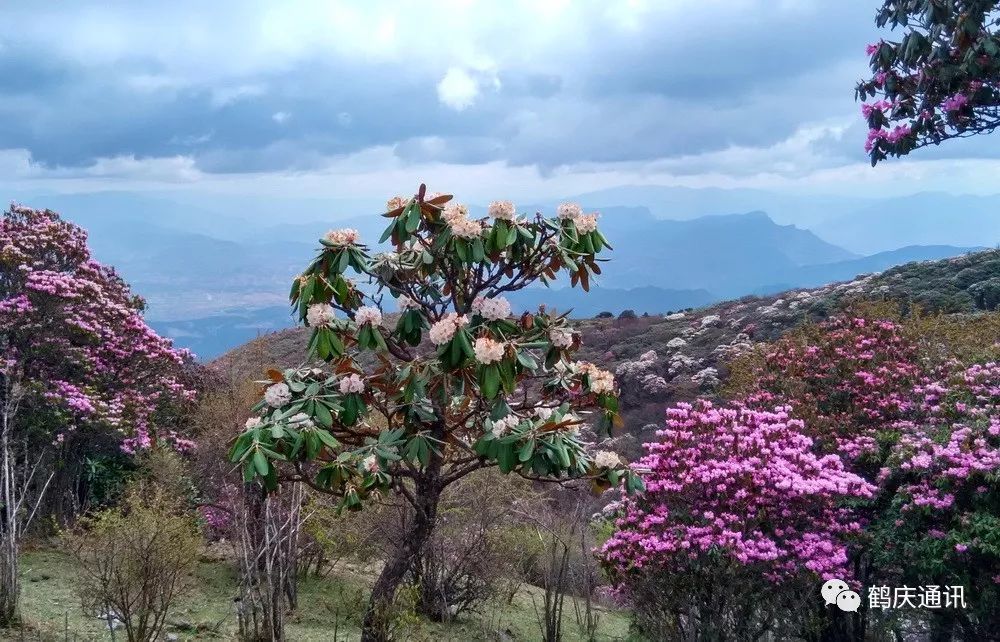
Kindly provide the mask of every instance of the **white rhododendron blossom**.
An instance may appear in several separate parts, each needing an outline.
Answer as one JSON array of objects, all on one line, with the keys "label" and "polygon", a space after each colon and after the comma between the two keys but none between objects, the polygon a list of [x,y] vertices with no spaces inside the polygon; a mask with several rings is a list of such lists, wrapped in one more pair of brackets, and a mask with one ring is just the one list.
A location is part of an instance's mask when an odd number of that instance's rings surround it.
[{"label": "white rhododendron blossom", "polygon": [[449,205],[443,210],[441,215],[443,220],[451,226],[456,221],[467,219],[468,215],[468,210],[466,206],[462,204],[455,203]]},{"label": "white rhododendron blossom", "polygon": [[289,386],[284,383],[276,383],[267,388],[264,397],[267,404],[274,408],[278,408],[286,404],[291,401],[292,395]]},{"label": "white rhododendron blossom", "polygon": [[489,204],[488,211],[489,216],[499,220],[513,221],[515,217],[516,211],[514,204],[510,201],[494,201]]},{"label": "white rhododendron blossom", "polygon": [[573,343],[573,334],[570,330],[559,328],[554,328],[549,333],[550,342],[557,348],[564,349],[570,348]]},{"label": "white rhododendron blossom", "polygon": [[363,460],[362,465],[365,471],[372,474],[379,472],[379,467],[377,458],[374,454],[370,455]]},{"label": "white rhododendron blossom", "polygon": [[245,429],[252,429],[256,427],[262,423],[261,417],[251,417],[246,420],[245,425]]},{"label": "white rhododendron blossom", "polygon": [[551,418],[554,413],[554,409],[547,407],[539,407],[535,409],[534,415],[537,419],[543,422],[547,421]]},{"label": "white rhododendron blossom", "polygon": [[387,201],[386,206],[386,211],[391,211],[402,207],[406,205],[410,199],[408,197],[400,196],[394,196]]},{"label": "white rhododendron blossom", "polygon": [[382,312],[378,308],[371,306],[361,306],[355,313],[355,322],[359,325],[363,325],[367,323],[373,326],[381,325],[383,318]]},{"label": "white rhododendron blossom", "polygon": [[488,365],[500,361],[503,357],[505,349],[504,344],[487,337],[483,337],[476,340],[474,347],[475,357],[478,362],[484,365]]},{"label": "white rhododendron blossom", "polygon": [[575,219],[583,214],[582,208],[578,204],[572,203],[563,203],[558,206],[557,211],[557,215],[559,219],[564,220]]},{"label": "white rhododendron blossom", "polygon": [[408,310],[419,309],[420,307],[419,303],[410,297],[405,295],[401,295],[397,301],[400,310],[406,311]]},{"label": "white rhododendron blossom", "polygon": [[304,413],[297,413],[288,419],[288,423],[299,429],[308,429],[316,426],[315,424],[310,416]]},{"label": "white rhododendron blossom", "polygon": [[458,237],[468,239],[474,239],[480,237],[484,231],[483,225],[478,221],[465,218],[458,218],[448,223],[453,234]]},{"label": "white rhododendron blossom", "polygon": [[433,344],[440,346],[452,340],[456,331],[469,323],[468,317],[464,315],[459,316],[455,313],[450,313],[430,327],[429,336]]},{"label": "white rhododendron blossom", "polygon": [[584,234],[592,232],[596,230],[598,226],[597,221],[598,216],[597,212],[592,214],[582,214],[573,218],[573,220],[578,232]]},{"label": "white rhododendron blossom", "polygon": [[340,247],[353,245],[359,240],[359,234],[357,230],[348,228],[331,230],[325,234],[324,239],[332,245]]},{"label": "white rhododendron blossom", "polygon": [[335,310],[330,304],[314,304],[308,306],[306,318],[309,325],[315,327],[329,326],[331,322],[335,319]]},{"label": "white rhododendron blossom", "polygon": [[357,374],[352,374],[341,379],[339,383],[339,389],[342,394],[361,393],[364,391],[365,385],[363,379]]},{"label": "white rhododendron blossom", "polygon": [[520,419],[514,415],[508,415],[493,422],[492,433],[495,438],[501,438],[509,432],[520,423]]},{"label": "white rhododendron blossom", "polygon": [[613,393],[615,386],[614,375],[610,372],[599,368],[593,364],[585,362],[579,362],[576,364],[579,372],[586,374],[589,378],[591,391],[596,394]]},{"label": "white rhododendron blossom", "polygon": [[595,465],[600,468],[613,468],[619,465],[621,461],[619,457],[615,452],[602,450],[594,454],[594,461]]},{"label": "white rhododendron blossom", "polygon": [[495,321],[509,317],[512,311],[509,301],[503,297],[498,297],[490,299],[480,296],[475,299],[471,306],[472,311],[478,314],[486,319]]}]

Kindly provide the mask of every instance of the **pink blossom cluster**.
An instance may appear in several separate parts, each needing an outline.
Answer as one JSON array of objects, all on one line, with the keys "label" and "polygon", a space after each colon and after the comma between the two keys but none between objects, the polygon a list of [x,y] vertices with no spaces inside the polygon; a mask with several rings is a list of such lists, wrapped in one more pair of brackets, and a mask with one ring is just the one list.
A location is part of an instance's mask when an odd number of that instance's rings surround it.
[{"label": "pink blossom cluster", "polygon": [[863,115],[867,120],[874,111],[879,111],[884,112],[892,107],[892,103],[886,100],[881,100],[874,103],[868,104],[869,103],[862,104],[861,109]]},{"label": "pink blossom cluster", "polygon": [[946,111],[951,112],[960,110],[968,103],[969,99],[965,94],[957,93],[956,94],[946,99],[942,102],[941,107]]},{"label": "pink blossom cluster", "polygon": [[753,407],[767,408],[777,404],[789,404],[793,410],[793,415],[806,421],[805,430],[824,451],[838,453],[850,467],[861,458],[877,453],[879,434],[894,422],[908,417],[916,403],[913,393],[914,387],[927,383],[926,375],[918,360],[916,346],[905,337],[900,326],[894,322],[846,316],[836,318],[822,325],[817,336],[805,339],[789,338],[774,344],[765,355],[765,365],[757,374],[756,388],[745,400]]},{"label": "pink blossom cluster", "polygon": [[[189,371],[190,352],[173,348],[170,341],[157,335],[146,323],[142,315],[145,304],[112,269],[91,259],[85,231],[52,213],[14,205],[0,217],[0,345],[4,346],[0,358],[6,370],[27,378],[49,409],[72,413],[77,420],[122,431],[127,438],[122,447],[127,450],[151,446],[161,422],[171,417],[173,411],[194,400],[195,392]],[[53,435],[53,441],[63,443],[66,434]]]},{"label": "pink blossom cluster", "polygon": [[[1000,475],[1000,363],[986,363],[961,369],[943,379],[916,388],[918,413],[910,420],[896,423],[894,427],[901,435],[888,462],[900,480],[901,509],[905,512],[923,510],[937,513],[934,520],[941,524],[961,518],[960,514],[974,510],[974,497],[985,492]],[[970,498],[959,506],[955,499],[960,497]]]},{"label": "pink blossom cluster", "polygon": [[879,128],[872,128],[869,130],[865,145],[865,152],[871,152],[878,140],[884,140],[894,144],[907,137],[912,133],[912,126],[903,124],[905,125],[898,125],[891,130]]},{"label": "pink blossom cluster", "polygon": [[624,514],[616,521],[617,531],[601,550],[604,560],[621,571],[649,566],[680,571],[706,554],[722,554],[744,565],[757,565],[768,578],[776,581],[800,575],[804,570],[823,576],[849,577],[846,539],[862,528],[843,505],[845,500],[870,498],[876,489],[859,476],[846,470],[839,456],[816,454],[812,439],[804,435],[802,421],[791,418],[787,406],[765,411],[738,406],[718,407],[705,400],[692,404],[682,403],[667,411],[667,428],[657,433],[659,441],[646,444],[647,455],[634,466],[650,472],[645,476],[646,496],[624,500]]}]

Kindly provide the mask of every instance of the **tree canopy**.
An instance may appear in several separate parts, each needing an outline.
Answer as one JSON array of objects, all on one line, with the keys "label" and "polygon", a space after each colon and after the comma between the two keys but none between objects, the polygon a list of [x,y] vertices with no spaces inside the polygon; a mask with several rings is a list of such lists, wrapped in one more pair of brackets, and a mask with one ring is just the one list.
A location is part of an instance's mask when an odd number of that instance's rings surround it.
[{"label": "tree canopy", "polygon": [[956,138],[991,132],[1000,125],[1000,6],[996,0],[885,0],[876,15],[876,26],[901,29],[901,38],[881,40],[866,47],[873,76],[858,83],[855,96],[863,102],[862,113],[870,127],[865,148],[873,165],[889,157],[901,157],[918,148]]}]

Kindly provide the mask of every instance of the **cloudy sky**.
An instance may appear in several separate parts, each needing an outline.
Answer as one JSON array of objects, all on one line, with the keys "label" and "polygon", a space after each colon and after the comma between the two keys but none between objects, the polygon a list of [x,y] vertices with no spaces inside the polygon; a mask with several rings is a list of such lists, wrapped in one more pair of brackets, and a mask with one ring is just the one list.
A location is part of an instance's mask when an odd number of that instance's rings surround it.
[{"label": "cloudy sky", "polygon": [[122,190],[359,197],[396,193],[419,180],[478,199],[493,197],[552,197],[621,184],[756,187],[795,192],[907,193],[924,189],[987,193],[1000,192],[995,148],[987,138],[964,141],[870,169],[863,154],[864,130],[852,86],[866,73],[865,44],[877,38],[873,25],[876,0],[648,0],[577,2],[565,0],[407,2],[173,0],[158,2],[4,2],[0,10],[0,186],[8,191],[39,190],[72,191]]}]

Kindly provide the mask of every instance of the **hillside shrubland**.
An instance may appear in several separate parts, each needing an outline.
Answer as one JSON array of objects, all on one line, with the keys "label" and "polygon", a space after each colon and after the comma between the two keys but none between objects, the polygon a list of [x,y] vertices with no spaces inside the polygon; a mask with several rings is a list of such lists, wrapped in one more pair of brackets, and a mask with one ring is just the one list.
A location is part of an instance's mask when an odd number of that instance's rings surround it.
[{"label": "hillside shrubland", "polygon": [[[327,622],[350,638],[391,639],[449,634],[554,639],[625,638],[625,616],[636,639],[760,638],[883,639],[923,635],[976,641],[1000,626],[1000,498],[1000,316],[997,312],[1000,251],[912,264],[846,282],[653,316],[605,315],[573,323],[551,308],[516,317],[495,286],[511,271],[463,282],[454,275],[513,253],[549,252],[543,266],[568,268],[579,283],[597,264],[590,221],[574,208],[553,222],[513,219],[502,202],[489,223],[420,199],[400,199],[387,218],[400,250],[396,258],[370,257],[348,230],[333,231],[292,294],[305,327],[264,336],[202,368],[191,364],[141,323],[141,305],[113,273],[88,262],[83,234],[50,213],[17,211],[10,221],[28,220],[73,238],[84,278],[101,277],[128,302],[115,309],[148,344],[141,354],[156,377],[136,380],[133,360],[95,386],[68,384],[80,371],[25,338],[38,322],[23,314],[5,336],[21,342],[6,363],[38,365],[5,373],[61,372],[58,388],[33,387],[41,403],[17,419],[33,439],[53,440],[67,462],[86,467],[89,502],[63,516],[62,544],[77,555],[59,566],[86,616],[136,639],[227,634],[245,639],[296,639],[302,622]],[[142,343],[91,344],[92,325],[73,320],[105,317],[47,272],[44,279],[10,280],[0,313],[48,308],[62,314],[68,329],[53,345],[95,369]],[[962,585],[968,607],[908,617],[866,606],[854,614],[818,608],[816,586],[831,575],[853,585]],[[38,609],[37,579],[28,581],[21,620],[39,631],[64,629],[83,616]],[[380,299],[367,306],[343,270],[377,271],[390,296],[404,301],[401,311],[382,314]],[[207,553],[159,566],[142,560],[175,540]],[[37,521],[23,536],[38,543],[55,530]],[[206,614],[196,626],[175,615],[181,609]],[[28,249],[4,254],[11,270]],[[421,242],[436,248],[429,259],[413,248]],[[151,396],[129,397],[135,379]],[[460,409],[454,424],[434,423]],[[568,260],[569,247],[591,258]],[[206,573],[222,573],[208,590]],[[76,429],[57,429],[72,415]],[[438,393],[449,403],[434,410]]]}]

